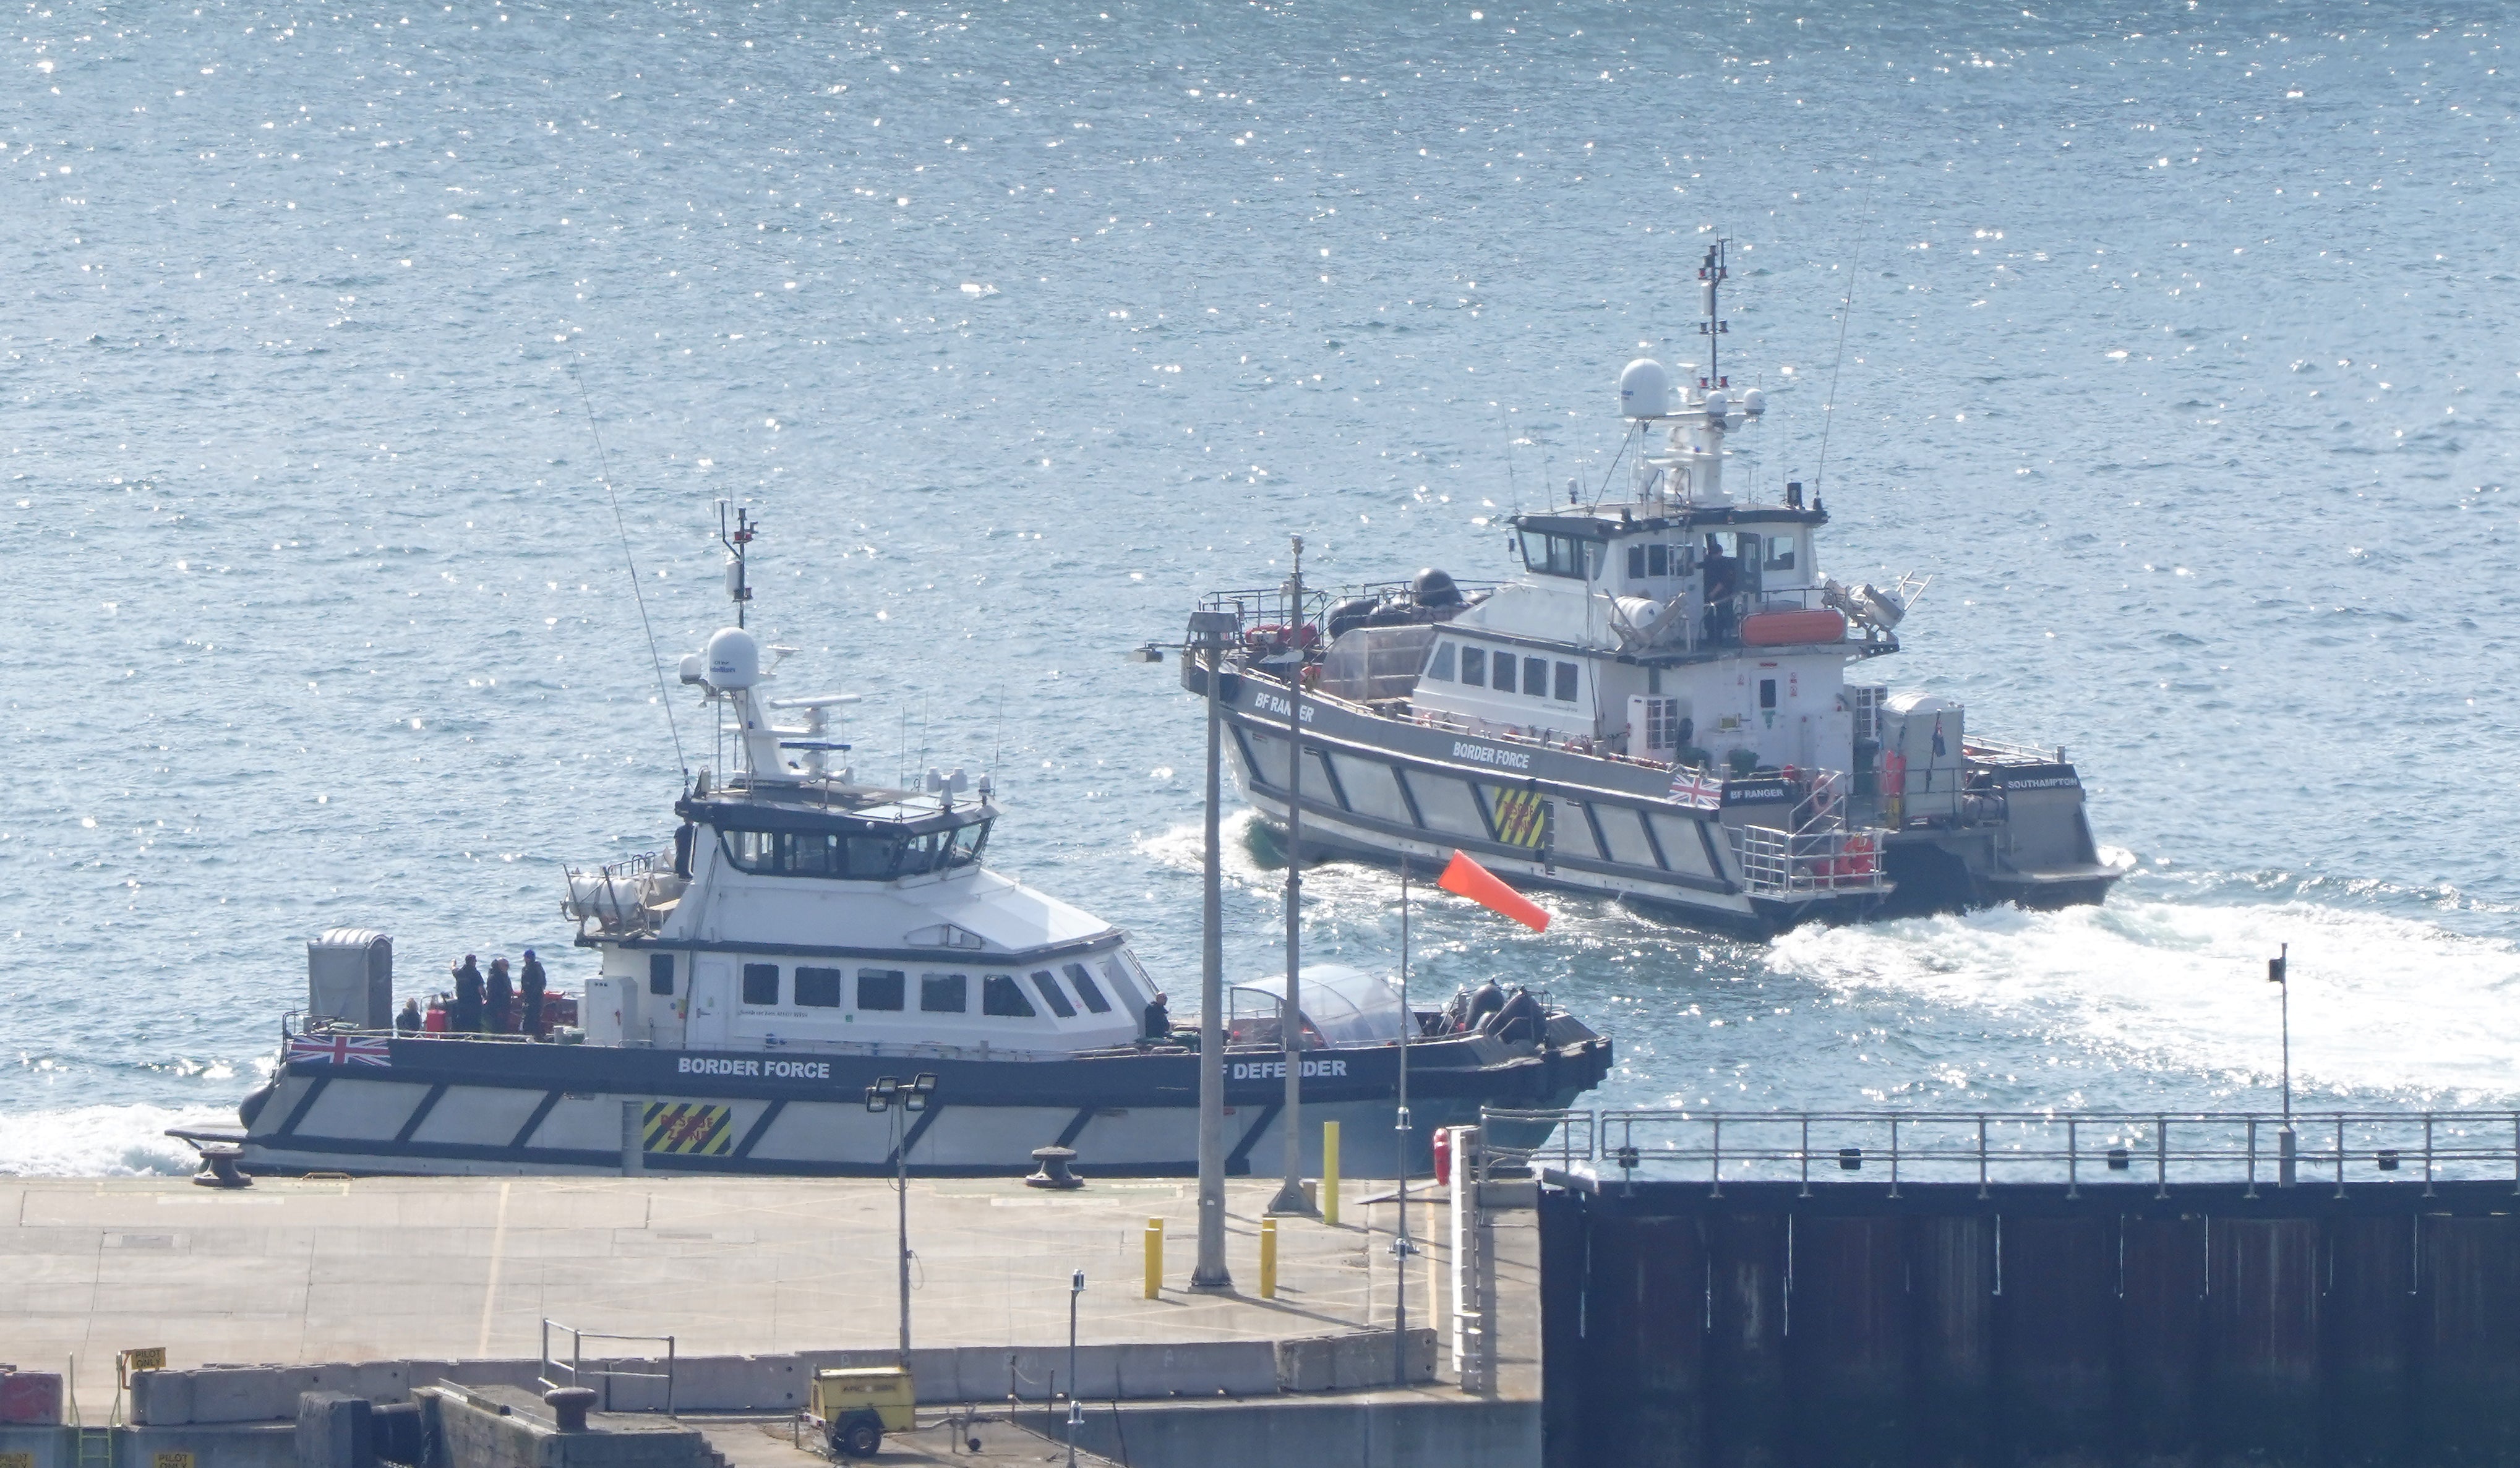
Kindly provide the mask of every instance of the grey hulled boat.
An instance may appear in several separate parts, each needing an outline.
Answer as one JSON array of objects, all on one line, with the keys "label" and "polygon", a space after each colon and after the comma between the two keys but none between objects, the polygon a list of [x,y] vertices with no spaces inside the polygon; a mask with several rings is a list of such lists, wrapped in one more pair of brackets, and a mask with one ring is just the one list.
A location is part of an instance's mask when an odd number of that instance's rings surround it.
[{"label": "grey hulled boat", "polygon": [[[1817,545],[1828,512],[1797,482],[1767,503],[1727,485],[1727,439],[1764,417],[1764,395],[1714,373],[1678,383],[1659,362],[1637,360],[1620,377],[1627,481],[1510,520],[1521,575],[1500,584],[1459,583],[1443,571],[1328,594],[1286,586],[1208,595],[1200,606],[1234,618],[1222,688],[1234,770],[1248,801],[1274,821],[1299,803],[1306,842],[1370,857],[1438,862],[1456,848],[1515,878],[1614,896],[1703,926],[1765,934],[1804,921],[2011,902],[2046,908],[2101,901],[2124,868],[2102,859],[2086,817],[2080,775],[2063,753],[1973,735],[1959,702],[1865,677],[1900,645],[1896,629],[1923,583],[1846,586],[1820,573]],[[1715,293],[1725,272],[1720,245],[1703,267],[1709,342],[1721,339]],[[1300,702],[1303,762],[1289,765],[1289,717]],[[1184,683],[1203,692],[1205,669],[1190,659]]]}]

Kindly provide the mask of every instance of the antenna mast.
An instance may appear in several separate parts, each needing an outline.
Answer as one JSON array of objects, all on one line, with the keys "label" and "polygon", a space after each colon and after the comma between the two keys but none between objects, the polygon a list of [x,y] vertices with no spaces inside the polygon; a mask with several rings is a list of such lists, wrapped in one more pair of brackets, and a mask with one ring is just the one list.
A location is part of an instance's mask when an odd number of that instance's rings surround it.
[{"label": "antenna mast", "polygon": [[1729,387],[1729,379],[1720,374],[1719,349],[1720,336],[1729,333],[1729,323],[1719,316],[1719,290],[1721,283],[1730,276],[1725,262],[1729,240],[1720,238],[1709,245],[1698,275],[1701,287],[1702,319],[1698,332],[1708,339],[1708,373],[1697,383],[1701,389]]},{"label": "antenna mast", "polygon": [[729,595],[736,606],[739,627],[745,626],[746,608],[752,595],[746,577],[746,549],[755,536],[759,524],[749,518],[748,511],[740,507],[734,508],[735,520],[731,531],[727,519],[730,502],[722,500],[718,502],[720,520],[720,538],[732,556],[727,567],[727,586]]}]

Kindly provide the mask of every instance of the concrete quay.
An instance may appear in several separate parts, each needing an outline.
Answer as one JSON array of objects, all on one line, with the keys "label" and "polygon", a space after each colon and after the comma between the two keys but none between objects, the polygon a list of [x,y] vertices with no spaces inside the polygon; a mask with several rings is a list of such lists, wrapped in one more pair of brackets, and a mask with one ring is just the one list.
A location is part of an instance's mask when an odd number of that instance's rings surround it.
[{"label": "concrete quay", "polygon": [[[545,1321],[626,1337],[674,1337],[677,1412],[789,1412],[801,1405],[813,1368],[895,1358],[894,1194],[887,1180],[633,1178],[266,1179],[233,1192],[174,1179],[13,1179],[0,1183],[0,1358],[27,1370],[72,1370],[79,1420],[131,1422],[115,1468],[168,1468],[157,1455],[182,1446],[203,1468],[280,1468],[300,1393],[333,1391],[390,1404],[443,1380],[485,1389],[528,1387],[539,1373]],[[1466,1395],[1455,1383],[1447,1215],[1439,1193],[1413,1195],[1407,1380],[1392,1376],[1393,1210],[1385,1184],[1346,1186],[1340,1224],[1281,1220],[1277,1299],[1257,1298],[1259,1219],[1275,1183],[1239,1179],[1228,1186],[1229,1253],[1237,1294],[1192,1294],[1195,1187],[1173,1179],[1096,1179],[1078,1193],[1041,1192],[1012,1179],[914,1179],[910,1185],[914,1357],[924,1421],[972,1403],[1059,1436],[1068,1382],[1069,1271],[1084,1268],[1075,1370],[1090,1409],[1083,1446],[1144,1464],[1199,1459],[1202,1468],[1238,1461],[1237,1444],[1301,1449],[1326,1464],[1538,1462],[1538,1248],[1532,1213],[1495,1213],[1483,1256],[1494,1365]],[[164,1346],[170,1370],[144,1373],[115,1401],[114,1353]],[[1162,1289],[1143,1298],[1148,1220],[1165,1223]],[[662,1408],[659,1384],[614,1378],[611,1407]],[[661,1341],[588,1345],[587,1358],[661,1356]],[[41,1452],[26,1468],[69,1468]]]}]

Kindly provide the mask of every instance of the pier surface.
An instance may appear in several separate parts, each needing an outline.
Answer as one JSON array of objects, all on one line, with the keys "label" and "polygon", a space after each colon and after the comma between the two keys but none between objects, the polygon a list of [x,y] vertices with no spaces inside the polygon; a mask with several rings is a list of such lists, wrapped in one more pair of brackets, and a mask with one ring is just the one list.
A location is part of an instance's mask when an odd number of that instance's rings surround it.
[{"label": "pier surface", "polygon": [[[74,1362],[79,1401],[102,1407],[111,1400],[116,1351],[163,1345],[171,1366],[537,1356],[546,1317],[583,1330],[672,1337],[685,1356],[891,1347],[897,1339],[894,1191],[885,1179],[541,1178],[266,1179],[227,1192],[167,1179],[5,1179],[0,1191],[0,1357],[36,1370]],[[1280,1225],[1279,1298],[1258,1299],[1258,1223],[1276,1181],[1238,1179],[1228,1185],[1229,1260],[1238,1293],[1219,1297],[1186,1290],[1195,1248],[1195,1186],[1187,1180],[1095,1179],[1081,1192],[1045,1192],[1011,1179],[910,1182],[913,1339],[918,1347],[1064,1344],[1072,1269],[1088,1275],[1077,1317],[1080,1341],[1158,1344],[1310,1337],[1391,1323],[1393,1208],[1365,1201],[1389,1184],[1347,1184],[1341,1225],[1289,1218]],[[1442,1208],[1413,1204],[1410,1229],[1427,1251],[1414,1261],[1408,1287],[1411,1325],[1441,1327]],[[1165,1221],[1163,1291],[1142,1298],[1147,1220]]]}]

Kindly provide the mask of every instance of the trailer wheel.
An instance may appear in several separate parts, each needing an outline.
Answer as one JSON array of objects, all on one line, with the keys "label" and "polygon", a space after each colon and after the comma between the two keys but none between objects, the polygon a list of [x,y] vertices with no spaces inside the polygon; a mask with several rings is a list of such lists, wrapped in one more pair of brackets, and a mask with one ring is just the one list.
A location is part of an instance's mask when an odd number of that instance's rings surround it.
[{"label": "trailer wheel", "polygon": [[832,1446],[841,1455],[860,1458],[873,1457],[878,1449],[881,1438],[880,1423],[873,1414],[861,1414],[834,1426],[832,1435]]}]

